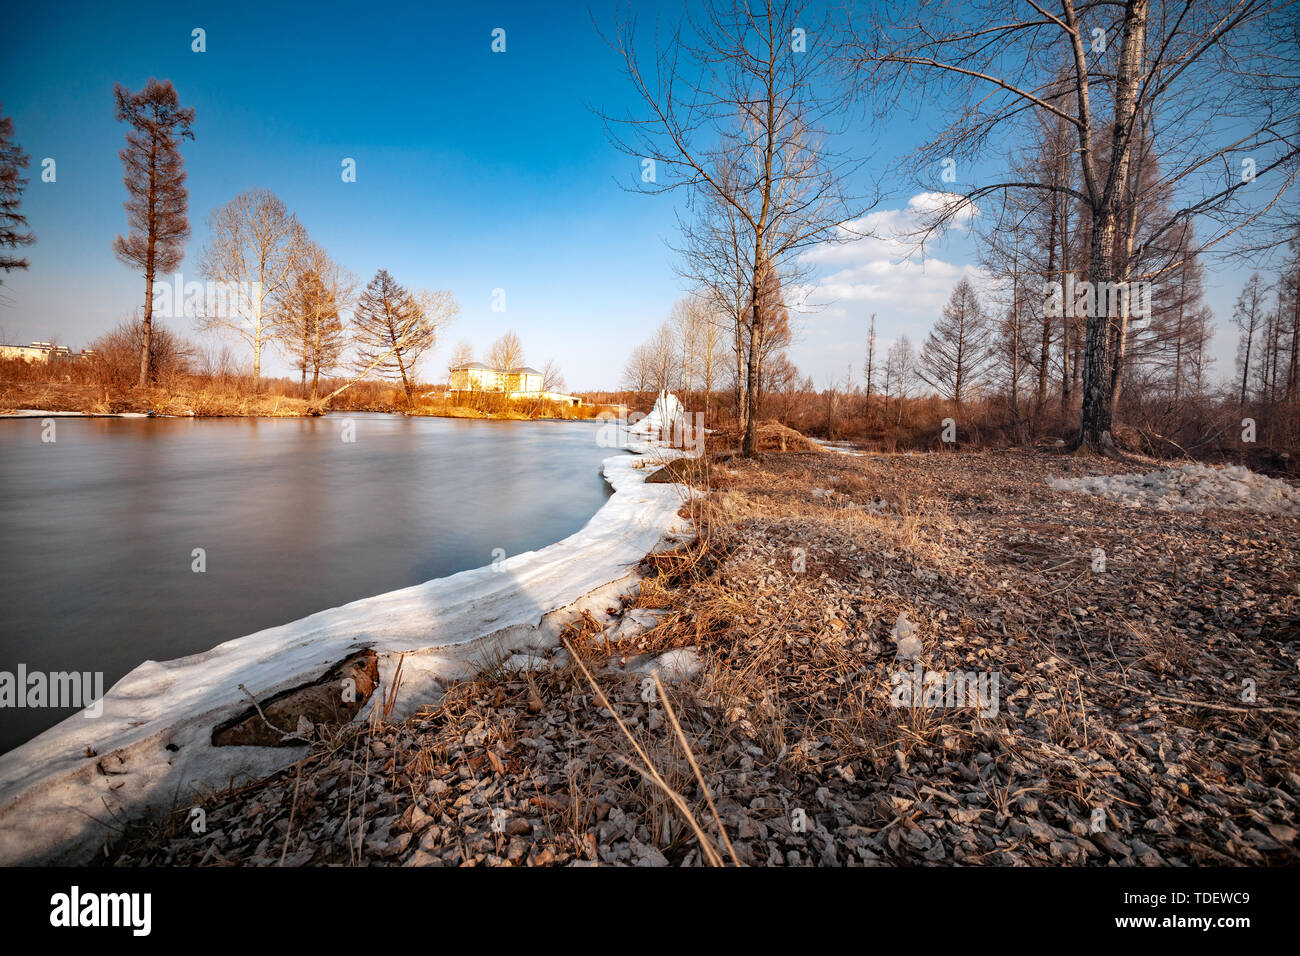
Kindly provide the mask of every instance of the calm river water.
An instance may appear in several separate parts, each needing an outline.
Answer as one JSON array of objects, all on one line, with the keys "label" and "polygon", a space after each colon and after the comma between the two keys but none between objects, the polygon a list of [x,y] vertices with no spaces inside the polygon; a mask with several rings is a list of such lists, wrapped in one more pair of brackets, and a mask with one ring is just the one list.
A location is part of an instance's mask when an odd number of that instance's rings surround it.
[{"label": "calm river water", "polygon": [[[318,419],[56,419],[55,442],[43,442],[40,419],[0,420],[0,671],[103,671],[105,689],[142,661],[175,658],[333,606],[489,563],[498,547],[510,555],[548,545],[580,529],[609,495],[599,463],[613,452],[597,445],[595,423],[465,421],[354,414],[355,441],[345,442],[345,418],[338,414]],[[13,748],[74,710],[0,708],[0,752]],[[194,572],[194,549],[203,549],[206,571]]]}]

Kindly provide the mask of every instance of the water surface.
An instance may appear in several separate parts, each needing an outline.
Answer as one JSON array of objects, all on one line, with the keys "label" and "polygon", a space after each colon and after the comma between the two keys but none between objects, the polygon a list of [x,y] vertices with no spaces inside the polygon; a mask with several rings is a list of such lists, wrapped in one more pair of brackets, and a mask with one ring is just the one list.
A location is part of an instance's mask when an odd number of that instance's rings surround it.
[{"label": "water surface", "polygon": [[[54,443],[44,443],[39,419],[0,421],[0,671],[15,672],[20,661],[31,671],[103,671],[105,689],[142,661],[173,659],[337,605],[490,563],[502,548],[506,556],[546,546],[582,528],[610,493],[600,473],[600,461],[612,453],[596,444],[597,426],[591,423],[473,421],[352,414],[356,441],[344,442],[345,419],[338,415],[314,419],[57,419]],[[72,710],[0,708],[0,753],[65,717]],[[194,549],[203,548],[206,571],[194,572]]]}]

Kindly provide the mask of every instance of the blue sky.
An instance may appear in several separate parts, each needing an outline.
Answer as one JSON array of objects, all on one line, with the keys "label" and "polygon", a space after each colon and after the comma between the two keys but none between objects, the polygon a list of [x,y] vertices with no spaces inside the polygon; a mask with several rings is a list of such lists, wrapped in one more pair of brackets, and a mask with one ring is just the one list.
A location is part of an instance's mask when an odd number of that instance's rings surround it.
[{"label": "blue sky", "polygon": [[[383,266],[407,286],[451,289],[463,311],[425,371],[436,378],[452,343],[465,337],[481,352],[508,327],[519,332],[531,365],[555,358],[573,389],[616,387],[628,352],[663,320],[685,285],[673,272],[676,198],[624,192],[640,168],[610,145],[590,105],[618,111],[632,103],[619,63],[592,24],[613,25],[613,4],[526,3],[389,5],[233,3],[180,5],[140,2],[125,8],[96,2],[17,6],[9,12],[0,75],[4,114],[14,117],[16,139],[33,159],[23,208],[39,241],[26,252],[32,269],[6,275],[0,302],[0,331],[8,342],[56,337],[77,349],[140,307],[144,281],[114,259],[109,244],[126,228],[119,158],[125,129],[113,119],[112,84],[139,89],[150,76],[173,80],[183,104],[196,108],[195,140],[184,145],[193,233],[181,271],[195,280],[208,212],[247,188],[275,191],[333,256],[365,280]],[[800,333],[791,357],[820,386],[862,371],[866,317],[876,311],[882,340],[908,333],[918,344],[958,276],[970,270],[971,242],[958,236],[936,247],[928,263],[897,265],[878,243],[826,251],[817,261],[825,286],[845,294],[827,309],[795,318]],[[924,108],[919,119],[876,132],[861,127],[843,145],[891,159],[906,150],[928,120]],[[1232,353],[1224,329],[1242,277],[1237,270],[1207,278],[1225,357]],[[895,192],[879,211],[887,218],[903,217],[914,188],[886,182]],[[681,4],[637,4],[642,29],[651,29],[656,14],[676,18]],[[57,162],[57,182],[40,182],[40,163],[47,156]],[[491,52],[491,30],[506,29],[507,52]],[[205,29],[207,52],[191,52],[191,30]],[[356,159],[357,182],[341,181],[343,158]],[[490,308],[497,287],[506,291],[506,313]],[[271,374],[287,370],[284,358],[273,356],[263,365]]]}]

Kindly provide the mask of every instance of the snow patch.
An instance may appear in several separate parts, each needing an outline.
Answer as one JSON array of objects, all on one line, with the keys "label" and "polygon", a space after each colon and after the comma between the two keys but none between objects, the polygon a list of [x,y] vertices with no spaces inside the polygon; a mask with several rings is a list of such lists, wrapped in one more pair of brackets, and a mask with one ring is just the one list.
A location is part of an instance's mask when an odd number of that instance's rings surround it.
[{"label": "snow patch", "polygon": [[639,665],[635,670],[647,674],[657,674],[661,680],[672,683],[696,677],[704,667],[697,647],[692,646],[670,650]]},{"label": "snow patch", "polygon": [[848,456],[859,457],[866,457],[865,453],[859,452],[852,443],[844,441],[836,441],[824,440],[810,437],[809,440],[814,444],[826,451],[833,452]]},{"label": "snow patch", "polygon": [[1244,466],[1212,467],[1196,463],[1190,463],[1174,468],[1164,469],[1145,474],[1101,475],[1072,478],[1047,479],[1052,490],[1099,495],[1132,508],[1148,507],[1163,511],[1197,512],[1209,509],[1246,510],[1273,514],[1300,515],[1300,490],[1284,481],[1254,473]]},{"label": "snow patch", "polygon": [[646,417],[630,425],[628,429],[629,433],[635,437],[676,434],[681,432],[686,427],[687,419],[685,408],[675,394],[661,391],[653,408]]}]

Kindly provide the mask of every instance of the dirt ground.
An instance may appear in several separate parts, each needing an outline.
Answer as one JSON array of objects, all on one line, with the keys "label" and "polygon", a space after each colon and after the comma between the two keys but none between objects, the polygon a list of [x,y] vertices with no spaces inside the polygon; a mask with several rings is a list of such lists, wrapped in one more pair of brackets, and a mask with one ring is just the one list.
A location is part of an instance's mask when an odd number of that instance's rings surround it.
[{"label": "dirt ground", "polygon": [[[590,619],[566,634],[566,645],[533,660],[492,665],[410,721],[323,730],[309,757],[273,777],[194,798],[159,826],[126,834],[109,861],[116,864],[695,865],[1296,865],[1300,771],[1300,518],[1239,511],[1162,512],[1049,489],[1047,478],[1152,470],[1153,464],[1080,459],[1045,449],[887,456],[798,449],[789,441],[754,461],[718,454],[691,479],[712,492],[691,509],[700,534],[690,546],[649,559],[640,591],[609,627]],[[191,807],[205,807],[207,832],[192,832]]]}]

